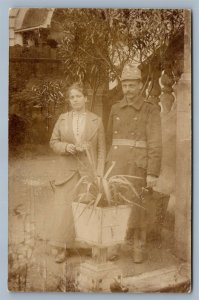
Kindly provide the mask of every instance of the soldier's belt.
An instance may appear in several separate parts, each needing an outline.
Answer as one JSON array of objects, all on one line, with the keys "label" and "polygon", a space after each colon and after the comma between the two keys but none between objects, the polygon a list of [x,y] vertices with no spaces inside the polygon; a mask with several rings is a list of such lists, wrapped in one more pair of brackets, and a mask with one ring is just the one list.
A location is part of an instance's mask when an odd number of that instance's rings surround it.
[{"label": "soldier's belt", "polygon": [[146,148],[147,146],[145,141],[137,141],[129,139],[113,139],[112,144],[114,146],[128,146],[142,148]]}]

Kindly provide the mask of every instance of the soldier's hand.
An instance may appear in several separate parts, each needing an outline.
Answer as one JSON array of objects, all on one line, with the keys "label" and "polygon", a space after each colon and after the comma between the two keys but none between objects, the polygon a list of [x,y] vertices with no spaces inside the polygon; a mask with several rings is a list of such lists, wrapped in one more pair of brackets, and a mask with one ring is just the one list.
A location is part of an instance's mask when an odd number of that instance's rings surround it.
[{"label": "soldier's hand", "polygon": [[158,177],[150,175],[147,175],[147,180],[146,178],[147,182],[147,187],[152,187],[152,188],[156,186]]}]

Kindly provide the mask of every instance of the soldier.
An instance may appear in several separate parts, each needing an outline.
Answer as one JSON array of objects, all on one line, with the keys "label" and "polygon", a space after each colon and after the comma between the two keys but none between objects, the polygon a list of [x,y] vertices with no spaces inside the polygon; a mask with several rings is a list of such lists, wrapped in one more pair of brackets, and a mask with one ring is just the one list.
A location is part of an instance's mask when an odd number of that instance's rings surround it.
[{"label": "soldier", "polygon": [[[138,193],[141,193],[142,187],[155,187],[160,172],[161,158],[161,125],[160,114],[158,106],[147,101],[141,94],[143,84],[141,80],[141,70],[135,65],[125,65],[121,78],[122,88],[124,96],[121,101],[113,105],[110,114],[107,130],[107,145],[108,149],[107,164],[107,169],[114,160],[116,163],[111,175],[134,175],[143,179],[133,179],[132,182]],[[132,234],[134,249],[133,253],[134,257],[134,262],[142,262],[144,258],[144,247],[146,236],[146,228],[147,224],[145,211],[137,206],[132,206],[132,215],[129,224],[129,230]],[[131,201],[137,200],[135,195],[131,195]]]}]

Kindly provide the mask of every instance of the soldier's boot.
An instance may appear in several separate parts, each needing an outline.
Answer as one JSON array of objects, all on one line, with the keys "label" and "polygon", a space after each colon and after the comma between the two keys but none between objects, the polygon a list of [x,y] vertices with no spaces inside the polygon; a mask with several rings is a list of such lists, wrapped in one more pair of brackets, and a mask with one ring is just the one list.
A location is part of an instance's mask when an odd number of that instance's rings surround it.
[{"label": "soldier's boot", "polygon": [[134,231],[134,238],[133,255],[133,259],[134,263],[142,263],[144,261],[145,257],[146,239],[146,230],[142,228],[136,228]]},{"label": "soldier's boot", "polygon": [[69,255],[68,251],[64,248],[60,248],[58,251],[58,252],[55,258],[55,262],[58,263],[62,263],[66,261]]}]

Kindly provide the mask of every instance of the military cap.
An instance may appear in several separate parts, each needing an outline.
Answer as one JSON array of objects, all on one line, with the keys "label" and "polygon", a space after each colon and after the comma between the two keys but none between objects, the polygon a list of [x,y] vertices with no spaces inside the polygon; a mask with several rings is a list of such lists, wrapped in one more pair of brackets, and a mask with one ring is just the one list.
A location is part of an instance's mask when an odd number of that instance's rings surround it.
[{"label": "military cap", "polygon": [[123,69],[121,77],[121,81],[126,80],[134,80],[141,79],[141,73],[140,69],[139,69],[137,64],[127,64],[129,65],[125,65]]}]

